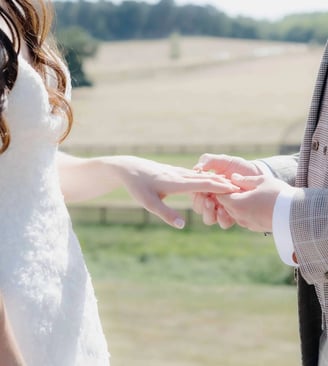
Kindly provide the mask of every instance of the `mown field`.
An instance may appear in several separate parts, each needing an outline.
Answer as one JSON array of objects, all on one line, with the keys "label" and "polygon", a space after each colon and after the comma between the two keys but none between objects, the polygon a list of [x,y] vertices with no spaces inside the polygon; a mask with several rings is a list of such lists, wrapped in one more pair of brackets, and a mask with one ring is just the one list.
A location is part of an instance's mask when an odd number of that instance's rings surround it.
[{"label": "mown field", "polygon": [[258,41],[245,41],[210,38],[182,38],[181,43],[181,59],[172,61],[169,57],[169,40],[154,41],[113,43],[102,45],[97,58],[89,61],[86,70],[95,83],[95,87],[91,89],[79,89],[74,91],[73,98],[76,115],[76,126],[67,144],[83,143],[112,145],[124,147],[129,144],[182,144],[186,145],[209,144],[216,144],[219,150],[220,144],[268,143],[278,143],[284,139],[299,142],[303,132],[303,128],[321,55],[322,48],[297,44],[273,43]]},{"label": "mown field", "polygon": [[[163,225],[142,226],[134,225],[102,225],[74,222],[95,284],[104,328],[109,341],[113,366],[160,366],[169,364],[173,366],[209,366],[266,365],[299,366],[299,350],[297,328],[296,289],[292,280],[292,271],[281,263],[277,255],[272,238],[238,229],[223,231],[216,227],[208,228],[199,223],[180,232]],[[93,146],[116,146],[115,151],[124,153],[128,145],[199,146],[214,145],[218,147],[229,144],[241,147],[246,144],[277,144],[283,141],[298,143],[301,138],[322,49],[314,46],[206,38],[185,38],[180,41],[181,57],[178,61],[169,59],[169,40],[103,44],[97,58],[89,61],[86,69],[96,85],[91,89],[77,89],[73,93],[76,122],[72,135],[64,144],[71,147],[80,144],[89,144]],[[150,155],[141,151],[141,155],[174,164],[192,167],[199,154]],[[121,190],[99,200],[130,203],[128,196]],[[179,197],[169,202],[183,201],[187,203],[187,198]]]}]

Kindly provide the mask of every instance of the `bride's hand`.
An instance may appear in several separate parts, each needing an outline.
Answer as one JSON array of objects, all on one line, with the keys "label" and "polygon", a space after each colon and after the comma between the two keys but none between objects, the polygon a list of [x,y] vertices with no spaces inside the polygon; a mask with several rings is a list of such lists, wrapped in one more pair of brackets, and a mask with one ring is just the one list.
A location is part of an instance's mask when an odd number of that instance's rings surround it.
[{"label": "bride's hand", "polygon": [[145,159],[128,156],[115,157],[116,162],[115,167],[116,173],[131,196],[144,207],[149,211],[158,216],[168,224],[177,228],[183,228],[184,224],[184,220],[178,212],[165,204],[163,200],[167,195],[176,194],[200,192],[211,192],[218,194],[237,192],[239,188],[235,186],[228,180],[222,176],[209,173],[198,173],[193,170],[168,165]]}]

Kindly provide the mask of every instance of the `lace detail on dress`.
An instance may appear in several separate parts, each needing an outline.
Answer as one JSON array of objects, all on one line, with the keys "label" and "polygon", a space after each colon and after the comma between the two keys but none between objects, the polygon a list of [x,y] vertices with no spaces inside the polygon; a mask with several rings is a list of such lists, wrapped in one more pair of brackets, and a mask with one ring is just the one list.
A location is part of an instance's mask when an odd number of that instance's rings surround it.
[{"label": "lace detail on dress", "polygon": [[108,366],[109,362],[106,342],[99,319],[96,301],[89,274],[86,268],[79,244],[72,229],[70,220],[60,188],[56,164],[56,156],[59,138],[66,127],[65,123],[51,113],[47,92],[41,77],[23,58],[19,56],[19,67],[17,81],[8,96],[6,115],[12,139],[10,146],[0,157],[0,227],[1,231],[0,252],[0,286],[19,345],[29,366]]}]

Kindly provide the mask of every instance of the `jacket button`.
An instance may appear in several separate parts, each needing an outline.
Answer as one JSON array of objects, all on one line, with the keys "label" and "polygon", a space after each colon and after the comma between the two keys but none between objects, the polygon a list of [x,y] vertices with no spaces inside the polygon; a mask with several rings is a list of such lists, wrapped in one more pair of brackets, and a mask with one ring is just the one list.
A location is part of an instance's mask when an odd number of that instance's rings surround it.
[{"label": "jacket button", "polygon": [[325,145],[323,151],[324,155],[327,155],[328,149],[327,145],[326,147]]},{"label": "jacket button", "polygon": [[314,151],[318,151],[319,147],[319,141],[315,140],[312,142],[312,148]]},{"label": "jacket button", "polygon": [[326,280],[327,278],[328,280],[328,272],[325,272],[324,276]]}]

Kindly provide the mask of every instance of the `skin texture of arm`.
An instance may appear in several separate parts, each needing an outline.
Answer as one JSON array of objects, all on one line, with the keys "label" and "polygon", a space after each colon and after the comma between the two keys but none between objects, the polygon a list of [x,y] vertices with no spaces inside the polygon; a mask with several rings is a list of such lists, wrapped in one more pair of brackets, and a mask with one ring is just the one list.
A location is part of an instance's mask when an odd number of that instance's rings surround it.
[{"label": "skin texture of arm", "polygon": [[26,365],[20,352],[13,334],[7,315],[4,303],[1,294],[0,297],[0,366],[26,366]]},{"label": "skin texture of arm", "polygon": [[176,194],[183,194],[197,192],[213,192],[217,194],[234,192],[240,190],[229,181],[220,175],[206,174],[199,174],[192,170],[159,163],[153,161],[132,156],[121,156],[89,158],[79,158],[58,152],[57,163],[61,187],[66,202],[82,201],[100,196],[122,185],[128,192],[140,205],[161,218],[167,223],[177,228],[183,228],[184,220],[176,211],[165,204],[163,200],[167,195]]}]

